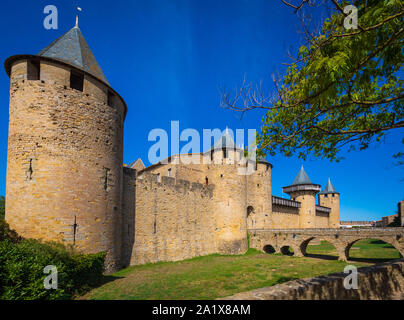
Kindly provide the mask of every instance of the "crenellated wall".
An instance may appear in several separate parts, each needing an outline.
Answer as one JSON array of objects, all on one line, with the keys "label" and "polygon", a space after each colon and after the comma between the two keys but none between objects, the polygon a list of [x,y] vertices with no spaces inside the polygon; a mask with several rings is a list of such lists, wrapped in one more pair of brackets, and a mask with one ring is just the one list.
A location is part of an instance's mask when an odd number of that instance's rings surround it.
[{"label": "crenellated wall", "polygon": [[[176,180],[170,177],[163,176],[160,183],[156,175],[148,173],[142,173],[136,181],[136,202],[134,230],[134,244],[131,254],[130,265],[162,261],[174,261],[217,252],[217,244],[215,240],[216,221],[212,203],[214,186],[181,180]],[[130,169],[126,169],[126,178]]]}]

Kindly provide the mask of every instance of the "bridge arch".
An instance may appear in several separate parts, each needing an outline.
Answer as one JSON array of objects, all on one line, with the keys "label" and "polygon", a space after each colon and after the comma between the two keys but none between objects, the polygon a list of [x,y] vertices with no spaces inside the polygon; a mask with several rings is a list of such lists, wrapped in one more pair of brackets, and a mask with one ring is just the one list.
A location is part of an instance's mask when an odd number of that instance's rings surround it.
[{"label": "bridge arch", "polygon": [[275,248],[271,245],[268,244],[263,247],[263,251],[266,253],[271,254],[276,252]]},{"label": "bridge arch", "polygon": [[381,237],[360,237],[362,238],[357,238],[353,240],[350,240],[344,249],[344,257],[342,257],[346,260],[350,260],[350,251],[352,247],[353,246],[358,242],[362,240],[370,240],[370,239],[374,240],[378,240],[382,241],[387,244],[391,245],[393,247],[400,253],[401,257],[404,257],[404,248],[401,248],[400,244],[395,242],[394,239],[390,237],[389,238]]},{"label": "bridge arch", "polygon": [[332,260],[332,256],[317,254],[308,254],[307,252],[307,248],[309,244],[312,240],[316,239],[320,241],[326,241],[331,245],[333,246],[338,256],[339,249],[338,251],[339,245],[333,241],[330,237],[320,236],[312,236],[303,240],[298,247],[298,248],[300,252],[301,256],[323,257],[328,259],[329,256]]},{"label": "bridge arch", "polygon": [[287,245],[284,245],[280,247],[280,252],[284,255],[293,256],[294,254],[293,248],[291,246]]}]

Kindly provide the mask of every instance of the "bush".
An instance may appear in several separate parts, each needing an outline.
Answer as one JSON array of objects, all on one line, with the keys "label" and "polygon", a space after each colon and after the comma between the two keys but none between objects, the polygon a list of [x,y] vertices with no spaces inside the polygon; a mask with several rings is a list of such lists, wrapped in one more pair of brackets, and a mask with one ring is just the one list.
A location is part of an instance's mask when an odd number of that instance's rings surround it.
[{"label": "bush", "polygon": [[[11,300],[58,299],[70,299],[75,295],[84,293],[89,289],[99,284],[103,277],[105,253],[91,254],[83,254],[76,252],[71,248],[68,248],[61,244],[49,242],[45,243],[36,240],[19,238],[16,242],[13,234],[10,238],[7,235],[9,229],[7,223],[5,229],[3,224],[0,228],[0,234],[7,234],[0,243],[0,299]],[[58,274],[58,289],[45,290],[44,286],[44,281],[48,274],[44,274],[44,268],[49,265],[56,266]]]},{"label": "bush", "polygon": [[14,243],[16,243],[22,240],[22,238],[18,236],[18,235],[15,231],[10,229],[8,224],[7,224],[5,220],[0,218],[0,241],[8,240]]},{"label": "bush", "polygon": [[5,198],[4,196],[0,196],[0,219],[4,219],[5,217]]}]

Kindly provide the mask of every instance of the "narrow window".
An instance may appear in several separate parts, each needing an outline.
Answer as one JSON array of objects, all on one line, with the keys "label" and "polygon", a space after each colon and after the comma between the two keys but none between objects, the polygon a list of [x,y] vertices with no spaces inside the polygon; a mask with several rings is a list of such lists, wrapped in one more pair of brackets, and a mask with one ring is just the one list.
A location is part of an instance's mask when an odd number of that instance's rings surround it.
[{"label": "narrow window", "polygon": [[223,158],[226,159],[228,155],[227,154],[227,149],[225,148],[223,148]]},{"label": "narrow window", "polygon": [[40,80],[40,61],[29,60],[27,64],[27,80]]},{"label": "narrow window", "polygon": [[215,150],[211,150],[211,155],[210,153],[211,161],[213,161],[214,151]]},{"label": "narrow window", "polygon": [[172,170],[170,167],[168,170],[168,177],[172,177]]},{"label": "narrow window", "polygon": [[205,177],[205,182],[207,186],[209,183],[208,177]]},{"label": "narrow window", "polygon": [[161,176],[159,172],[157,175],[157,182],[160,183],[161,183]]},{"label": "narrow window", "polygon": [[70,87],[73,89],[75,89],[82,92],[83,91],[84,79],[84,75],[73,71],[71,71],[70,82]]},{"label": "narrow window", "polygon": [[328,198],[328,195],[326,194],[323,196],[326,198]]},{"label": "narrow window", "polygon": [[113,107],[114,106],[114,102],[115,94],[113,92],[109,91],[108,92],[108,102],[107,102],[109,106]]},{"label": "narrow window", "polygon": [[334,194],[332,194],[332,197],[334,197]]}]

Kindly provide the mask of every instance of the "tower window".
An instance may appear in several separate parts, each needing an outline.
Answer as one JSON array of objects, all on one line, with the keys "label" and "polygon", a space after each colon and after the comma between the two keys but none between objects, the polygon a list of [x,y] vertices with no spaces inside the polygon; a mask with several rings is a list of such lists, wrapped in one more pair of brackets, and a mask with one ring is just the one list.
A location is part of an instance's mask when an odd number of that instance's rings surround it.
[{"label": "tower window", "polygon": [[161,176],[159,172],[157,175],[157,182],[160,183],[161,183]]},{"label": "tower window", "polygon": [[332,197],[334,197],[334,194],[332,194]]},{"label": "tower window", "polygon": [[40,61],[28,60],[27,65],[27,80],[40,80]]},{"label": "tower window", "polygon": [[223,148],[223,158],[226,159],[228,155],[227,153],[227,149],[225,148]]},{"label": "tower window", "polygon": [[172,177],[172,170],[170,167],[168,170],[168,177]]},{"label": "tower window", "polygon": [[328,198],[328,195],[326,194],[323,196],[326,198]]},{"label": "tower window", "polygon": [[114,103],[113,103],[115,96],[115,94],[113,92],[109,91],[108,92],[108,102],[107,102],[109,106],[113,107]]},{"label": "tower window", "polygon": [[208,177],[205,177],[205,182],[207,186],[209,183]]},{"label": "tower window", "polygon": [[70,87],[73,89],[75,89],[82,92],[83,91],[84,79],[84,75],[73,71],[71,72],[70,81]]}]

